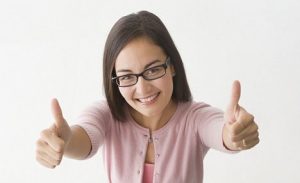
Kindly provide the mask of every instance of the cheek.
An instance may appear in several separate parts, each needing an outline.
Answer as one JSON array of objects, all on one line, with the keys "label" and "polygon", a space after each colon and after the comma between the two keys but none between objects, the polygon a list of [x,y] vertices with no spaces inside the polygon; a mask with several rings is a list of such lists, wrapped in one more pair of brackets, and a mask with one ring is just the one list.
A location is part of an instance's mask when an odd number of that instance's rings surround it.
[{"label": "cheek", "polygon": [[127,100],[129,98],[130,98],[131,93],[129,89],[130,88],[119,87],[119,90],[124,99]]},{"label": "cheek", "polygon": [[173,90],[173,82],[172,77],[169,76],[167,77],[162,78],[161,82],[157,83],[160,89],[165,91],[166,92],[171,92],[172,94]]}]

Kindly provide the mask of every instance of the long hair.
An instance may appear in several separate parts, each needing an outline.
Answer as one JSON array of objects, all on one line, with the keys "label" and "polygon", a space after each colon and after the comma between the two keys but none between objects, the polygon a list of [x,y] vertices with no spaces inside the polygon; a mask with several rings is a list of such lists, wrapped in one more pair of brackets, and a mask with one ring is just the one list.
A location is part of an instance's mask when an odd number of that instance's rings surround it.
[{"label": "long hair", "polygon": [[172,97],[173,100],[179,102],[186,102],[191,100],[192,98],[189,86],[187,80],[183,63],[180,55],[168,31],[162,21],[155,14],[145,11],[140,11],[140,12],[127,15],[119,19],[112,28],[107,38],[104,50],[103,59],[103,81],[106,99],[112,114],[115,119],[122,122],[125,118],[124,105],[126,105],[126,101],[122,96],[116,83],[112,82],[112,77],[116,76],[115,70],[114,68],[116,59],[121,50],[131,41],[136,38],[145,37],[153,41],[153,43],[162,48],[166,55],[170,57],[173,66],[176,74],[173,78],[173,83],[174,87]]}]

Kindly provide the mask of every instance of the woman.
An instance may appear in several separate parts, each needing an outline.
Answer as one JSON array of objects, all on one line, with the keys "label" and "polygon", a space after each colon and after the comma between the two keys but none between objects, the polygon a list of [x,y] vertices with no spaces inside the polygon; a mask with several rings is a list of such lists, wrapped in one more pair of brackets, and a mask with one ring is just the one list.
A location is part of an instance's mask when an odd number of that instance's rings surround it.
[{"label": "woman", "polygon": [[52,127],[43,131],[37,143],[37,160],[46,167],[53,168],[60,164],[63,156],[78,159],[85,159],[94,155],[100,146],[103,146],[104,159],[109,182],[117,183],[132,182],[180,182],[184,183],[203,182],[203,158],[210,148],[230,153],[248,149],[253,147],[259,142],[257,125],[254,121],[254,117],[238,104],[240,93],[240,84],[237,80],[233,84],[232,94],[230,103],[225,113],[207,104],[193,101],[187,81],[183,64],[180,56],[170,35],[161,20],[155,15],[149,12],[141,11],[141,12],[123,17],[112,27],[106,42],[103,61],[103,73],[106,101],[96,102],[83,112],[74,126],[70,127],[64,118],[57,99],[53,99],[52,108],[55,121]]}]

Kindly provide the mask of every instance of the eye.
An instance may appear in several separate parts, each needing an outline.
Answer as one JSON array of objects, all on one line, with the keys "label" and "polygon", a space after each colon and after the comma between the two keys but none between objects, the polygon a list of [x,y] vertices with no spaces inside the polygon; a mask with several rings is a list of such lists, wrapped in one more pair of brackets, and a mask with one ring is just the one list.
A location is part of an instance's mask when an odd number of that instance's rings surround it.
[{"label": "eye", "polygon": [[162,71],[162,67],[159,66],[157,67],[150,68],[146,70],[145,75],[154,75],[160,73]]},{"label": "eye", "polygon": [[125,76],[121,76],[117,79],[119,79],[119,81],[124,81],[133,80],[135,76],[133,75],[123,75]]}]

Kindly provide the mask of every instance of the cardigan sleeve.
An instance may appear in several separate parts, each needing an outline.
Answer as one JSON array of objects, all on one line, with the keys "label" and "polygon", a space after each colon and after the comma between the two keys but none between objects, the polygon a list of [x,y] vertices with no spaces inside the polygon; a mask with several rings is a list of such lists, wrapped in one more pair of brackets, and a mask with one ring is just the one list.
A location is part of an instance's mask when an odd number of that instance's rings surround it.
[{"label": "cardigan sleeve", "polygon": [[96,154],[98,150],[103,144],[109,130],[111,115],[109,108],[106,102],[104,101],[97,101],[92,104],[82,111],[82,112],[77,118],[75,122],[75,124],[83,128],[88,135],[90,139],[92,147],[90,152],[88,156],[85,158],[89,158]]},{"label": "cardigan sleeve", "polygon": [[192,108],[193,108],[192,112],[193,118],[195,121],[196,128],[196,132],[204,146],[206,146],[208,149],[211,148],[221,151],[229,153],[233,153],[237,151],[231,151],[226,148],[223,142],[223,137],[224,117],[224,113],[220,109],[216,108],[204,103],[194,103]]}]

